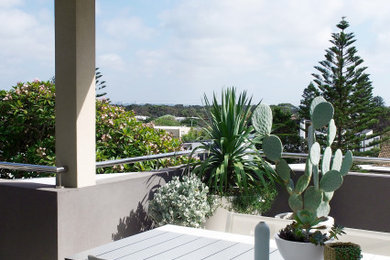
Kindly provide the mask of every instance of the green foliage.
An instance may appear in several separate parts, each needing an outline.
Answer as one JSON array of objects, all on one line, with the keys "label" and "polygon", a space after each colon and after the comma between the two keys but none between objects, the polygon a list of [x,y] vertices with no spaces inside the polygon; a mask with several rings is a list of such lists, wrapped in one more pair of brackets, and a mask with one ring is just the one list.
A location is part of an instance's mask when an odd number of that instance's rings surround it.
[{"label": "green foliage", "polygon": [[[152,154],[166,153],[180,150],[181,142],[170,134],[158,129],[154,129],[153,124],[149,123],[147,124],[139,122],[134,118],[134,113],[130,111],[126,111],[121,107],[112,105],[107,101],[103,99],[96,102],[96,161],[102,161],[123,158],[141,156]],[[111,168],[98,169],[98,173],[137,171],[145,171],[161,167],[166,167],[181,164],[187,162],[187,157],[180,157],[176,158],[158,159],[158,166],[156,161],[150,161],[140,162],[133,164],[118,165]]]},{"label": "green foliage", "polygon": [[208,156],[203,162],[199,163],[194,170],[210,188],[211,194],[226,195],[246,195],[256,190],[262,193],[267,192],[267,188],[276,188],[273,186],[268,187],[274,180],[273,170],[263,161],[255,147],[249,140],[249,135],[253,131],[253,127],[247,127],[251,117],[251,98],[248,98],[246,92],[242,92],[238,97],[234,88],[228,88],[221,94],[221,104],[214,93],[212,104],[205,95],[204,100],[208,113],[207,128],[204,128],[210,139],[210,143],[205,143],[200,147],[208,151]]},{"label": "green foliage", "polygon": [[334,225],[328,235],[323,233],[318,230],[314,232],[309,232],[301,227],[297,222],[293,222],[293,223],[288,225],[283,229],[279,233],[279,237],[289,241],[302,242],[310,242],[316,245],[324,245],[326,241],[333,239],[338,239],[339,235],[345,234],[344,230],[343,232],[344,227],[336,225]]},{"label": "green foliage", "polygon": [[104,89],[107,87],[106,82],[107,81],[102,81],[101,78],[103,76],[101,72],[100,73],[99,68],[96,68],[95,71],[95,82],[96,88],[95,86],[96,92],[96,97],[98,98],[106,96],[108,94],[105,92],[100,92],[105,90],[102,89]]},{"label": "green foliage", "polygon": [[[312,229],[328,215],[330,210],[329,202],[332,196],[334,191],[340,187],[343,181],[343,177],[350,169],[352,165],[352,153],[348,151],[345,159],[343,161],[341,150],[337,150],[332,161],[331,142],[333,138],[328,138],[328,145],[325,150],[322,163],[322,176],[320,179],[320,172],[321,148],[319,143],[314,141],[316,140],[316,131],[311,131],[308,140],[308,144],[310,150],[306,165],[304,175],[299,178],[297,183],[294,189],[294,183],[290,176],[290,169],[285,161],[281,157],[281,144],[275,143],[271,145],[269,140],[274,135],[266,135],[263,140],[263,148],[264,152],[268,158],[276,163],[276,171],[290,196],[288,201],[291,209],[293,210],[297,228],[304,229],[309,233],[311,228]],[[333,114],[333,106],[322,97],[318,97],[313,99],[310,110],[312,121],[311,129],[320,129],[325,126],[332,127],[332,131],[337,130],[332,118]],[[311,178],[313,179],[313,185],[309,186]],[[339,172],[341,167],[343,170],[343,174]],[[318,120],[317,117],[323,117]],[[332,168],[329,167],[332,162]]]},{"label": "green foliage", "polygon": [[132,104],[125,107],[127,111],[133,110],[136,115],[148,116],[152,118],[157,118],[167,114],[172,115],[178,117],[186,117],[189,119],[195,119],[193,120],[189,120],[189,122],[183,122],[190,127],[192,122],[192,126],[203,126],[202,121],[194,118],[206,118],[206,111],[204,107],[199,105],[187,106],[181,104],[173,105],[166,105],[144,104]]},{"label": "green foliage", "polygon": [[362,258],[361,249],[359,245],[352,243],[339,242],[335,243],[331,243],[327,244],[326,245],[324,252],[325,259],[340,260],[358,260]]},{"label": "green foliage", "polygon": [[160,126],[180,126],[180,122],[176,120],[174,116],[170,115],[165,115],[153,120],[153,122],[154,124]]},{"label": "green foliage", "polygon": [[283,144],[283,150],[287,152],[302,152],[303,140],[299,135],[300,128],[299,124],[299,120],[296,115],[297,108],[290,104],[279,104],[276,106],[271,106],[273,118],[272,132],[279,137]]},{"label": "green foliage", "polygon": [[208,139],[208,137],[207,133],[204,129],[200,128],[191,128],[187,134],[182,136],[182,141],[184,142],[188,142],[203,141]]},{"label": "green foliage", "polygon": [[149,203],[149,208],[148,213],[158,227],[166,224],[172,224],[193,227],[201,227],[207,219],[205,218],[212,214],[212,207],[209,202],[208,197],[209,188],[196,176],[184,176],[181,181],[179,177],[175,177],[165,185],[159,188],[154,195],[154,198]]},{"label": "green foliage", "polygon": [[[55,141],[54,137],[55,125],[55,117],[54,113],[55,101],[55,88],[53,84],[48,82],[33,81],[35,82],[19,83],[9,91],[2,90],[0,93],[0,161],[25,163],[54,165],[55,157],[54,151]],[[22,173],[18,172],[13,172],[9,174],[9,170],[0,170],[1,177],[5,178],[22,177],[31,177],[36,174],[26,172]]]},{"label": "green foliage", "polygon": [[[0,95],[0,161],[48,165],[55,165],[55,85],[51,82],[33,81],[35,82],[19,83],[9,91],[1,90]],[[97,161],[146,155],[151,154],[169,152],[180,150],[180,141],[163,131],[154,129],[153,125],[137,122],[132,112],[127,112],[121,107],[111,105],[107,100],[96,100],[96,137]],[[155,161],[137,163],[133,165],[124,165],[111,168],[98,169],[98,173],[109,172],[118,172],[138,170],[149,170],[157,167]],[[15,172],[1,169],[0,173],[3,178],[25,178],[47,175],[28,172]],[[159,167],[175,165],[185,162],[184,158],[159,159]]]},{"label": "green foliage", "polygon": [[[314,97],[322,96],[327,100],[332,103],[335,108],[335,113],[334,117],[335,123],[338,126],[337,133],[331,133],[332,138],[337,138],[333,144],[334,150],[339,149],[345,152],[349,149],[357,152],[361,146],[361,141],[380,135],[389,130],[388,125],[380,127],[378,118],[384,113],[383,100],[377,97],[373,97],[372,93],[373,89],[369,76],[365,72],[367,68],[363,66],[363,60],[357,55],[357,51],[353,44],[356,40],[354,34],[345,31],[349,26],[348,22],[343,18],[337,25],[339,32],[332,34],[331,42],[332,46],[326,50],[325,59],[319,62],[319,65],[314,67],[318,73],[312,73],[314,79],[304,91],[301,102],[299,115],[304,119],[310,119],[310,105]],[[368,136],[358,134],[368,129],[373,129],[377,130],[374,135]],[[318,141],[325,145],[326,141],[320,135]],[[329,120],[322,116],[316,118],[325,122]],[[314,123],[316,129],[322,125],[315,122]],[[321,132],[325,133],[327,129],[323,128]],[[377,144],[371,142],[371,146]]]},{"label": "green foliage", "polygon": [[272,183],[269,183],[265,185],[259,185],[258,187],[254,187],[247,191],[247,195],[241,194],[243,195],[233,196],[231,202],[231,210],[238,213],[247,214],[253,214],[257,215],[269,211],[271,207],[273,202],[277,195],[277,191]]}]

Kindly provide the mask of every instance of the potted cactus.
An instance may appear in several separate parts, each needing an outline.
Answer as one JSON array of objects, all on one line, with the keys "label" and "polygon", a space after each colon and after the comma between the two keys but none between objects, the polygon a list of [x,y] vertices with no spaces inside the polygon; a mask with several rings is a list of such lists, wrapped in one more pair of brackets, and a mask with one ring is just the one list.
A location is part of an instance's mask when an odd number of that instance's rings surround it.
[{"label": "potted cactus", "polygon": [[[291,177],[292,171],[287,162],[282,158],[283,147],[279,138],[271,134],[272,122],[272,112],[268,105],[261,104],[255,109],[252,121],[254,127],[262,138],[263,150],[267,158],[275,163],[278,176],[289,195],[288,203],[293,213],[294,222],[274,236],[281,254],[286,260],[323,259],[323,243],[331,238],[337,238],[338,234],[343,233],[341,228],[333,227],[329,234],[319,231],[326,228],[320,223],[326,220],[330,210],[329,204],[334,192],[343,184],[343,178],[348,172],[352,165],[352,152],[348,150],[344,157],[339,149],[333,153],[331,147],[336,135],[336,127],[333,119],[334,107],[322,97],[316,97],[312,102],[310,109],[311,123],[308,133],[308,144],[309,152],[304,173],[295,184]],[[316,131],[321,129],[327,126],[327,135],[326,148],[322,151],[320,145],[316,140]]]}]

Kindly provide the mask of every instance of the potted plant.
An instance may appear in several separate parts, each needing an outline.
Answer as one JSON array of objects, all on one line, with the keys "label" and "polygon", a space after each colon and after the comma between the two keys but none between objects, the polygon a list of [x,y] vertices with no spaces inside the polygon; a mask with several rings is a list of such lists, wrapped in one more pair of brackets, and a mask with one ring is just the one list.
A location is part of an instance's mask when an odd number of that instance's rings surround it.
[{"label": "potted plant", "polygon": [[148,214],[152,219],[156,226],[161,226],[167,224],[172,224],[193,227],[199,227],[203,226],[207,218],[212,214],[213,208],[208,199],[208,188],[197,176],[192,175],[190,176],[183,176],[182,179],[176,176],[165,185],[158,188],[153,198],[149,203]]},{"label": "potted plant", "polygon": [[338,242],[334,243],[329,243],[325,245],[324,250],[324,260],[358,260],[362,258],[360,246],[356,244],[348,242],[347,243],[343,242]]},{"label": "potted plant", "polygon": [[[304,173],[295,184],[291,177],[292,171],[286,161],[282,157],[283,146],[279,138],[271,134],[272,120],[272,114],[270,109],[267,105],[261,104],[254,110],[253,125],[262,138],[262,146],[267,158],[275,163],[278,176],[289,195],[288,203],[293,213],[294,222],[274,236],[280,252],[286,260],[301,259],[315,260],[323,258],[323,244],[332,237],[337,238],[338,234],[342,233],[341,229],[336,227],[331,230],[329,234],[320,232],[326,227],[319,223],[327,219],[330,209],[329,203],[335,191],[342,185],[343,179],[352,166],[352,151],[347,151],[343,160],[342,152],[338,149],[333,155],[331,147],[336,135],[336,127],[333,118],[334,111],[333,106],[322,97],[317,97],[312,101],[310,109],[311,124],[308,130],[308,137],[307,141],[309,152]],[[321,158],[321,146],[316,140],[316,131],[327,126],[326,145]]]},{"label": "potted plant", "polygon": [[250,125],[252,114],[251,98],[248,98],[245,91],[237,95],[235,88],[228,88],[222,92],[221,101],[219,104],[215,93],[211,103],[205,94],[204,101],[208,117],[205,121],[206,126],[204,129],[207,133],[209,137],[209,142],[204,142],[197,148],[206,150],[207,155],[206,159],[195,165],[194,172],[209,186],[211,194],[222,197],[232,203],[232,207],[241,212],[258,214],[270,208],[272,202],[276,195],[276,189],[274,183],[276,175],[273,169],[262,159],[254,145],[250,140],[250,135],[255,131]]}]

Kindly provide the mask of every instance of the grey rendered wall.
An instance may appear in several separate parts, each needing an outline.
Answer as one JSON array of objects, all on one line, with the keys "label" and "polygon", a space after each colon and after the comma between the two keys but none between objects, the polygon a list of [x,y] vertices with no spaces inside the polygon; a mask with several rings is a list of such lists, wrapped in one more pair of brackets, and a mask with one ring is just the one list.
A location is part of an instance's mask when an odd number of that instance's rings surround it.
[{"label": "grey rendered wall", "polygon": [[76,253],[91,248],[137,233],[150,228],[151,222],[147,217],[146,212],[148,201],[155,189],[176,175],[181,174],[182,169],[173,169],[152,173],[134,173],[120,177],[98,181],[96,186],[74,189],[56,189],[49,185],[42,185],[11,181],[0,181],[0,259],[15,260],[25,259],[34,260],[44,260],[63,259]]},{"label": "grey rendered wall", "polygon": [[150,229],[151,222],[147,217],[147,204],[155,189],[164,184],[175,174],[179,174],[182,171],[178,171],[171,173],[167,172],[153,173],[135,173],[129,176],[117,178],[100,182],[95,186],[78,189],[65,189],[58,193],[58,238],[59,260],[81,251],[135,234],[145,230]]},{"label": "grey rendered wall", "polygon": [[57,193],[44,190],[52,186],[28,183],[17,182],[0,182],[0,259],[14,260],[27,259],[32,259],[51,260],[56,259],[57,253]]}]

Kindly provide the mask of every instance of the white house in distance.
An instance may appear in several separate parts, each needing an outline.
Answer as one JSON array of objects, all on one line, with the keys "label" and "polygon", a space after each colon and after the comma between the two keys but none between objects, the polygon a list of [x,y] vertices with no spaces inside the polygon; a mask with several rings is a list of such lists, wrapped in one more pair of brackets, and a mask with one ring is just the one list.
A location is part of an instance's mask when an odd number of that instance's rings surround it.
[{"label": "white house in distance", "polygon": [[181,126],[154,126],[155,129],[161,129],[166,131],[172,134],[174,136],[172,137],[180,138],[184,135],[188,134],[189,130],[190,132],[191,127]]},{"label": "white house in distance", "polygon": [[[371,147],[371,143],[376,142],[380,140],[380,136],[370,137],[370,136],[374,134],[373,130],[371,129],[367,129],[363,131],[357,134],[357,135],[361,136],[365,136],[368,137],[360,142],[361,149],[360,147],[359,152],[365,152],[375,148],[379,148],[380,146],[379,144],[373,145]],[[299,133],[300,137],[305,139],[306,137],[306,128],[309,126],[310,120],[302,120],[300,123],[300,128]]]}]

